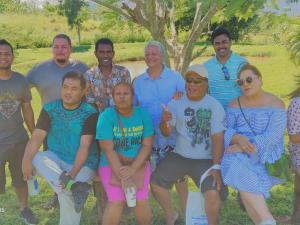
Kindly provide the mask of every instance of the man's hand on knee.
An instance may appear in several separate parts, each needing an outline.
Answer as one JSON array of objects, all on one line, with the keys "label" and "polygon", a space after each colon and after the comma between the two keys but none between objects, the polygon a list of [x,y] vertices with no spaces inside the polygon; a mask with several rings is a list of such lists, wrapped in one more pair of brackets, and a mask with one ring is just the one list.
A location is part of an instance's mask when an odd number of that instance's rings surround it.
[{"label": "man's hand on knee", "polygon": [[69,174],[65,172],[63,172],[60,176],[59,178],[62,188],[64,188],[71,191],[72,193],[73,198],[74,202],[74,206],[75,210],[77,213],[81,212],[82,208],[83,208],[85,203],[88,196],[88,194],[92,186],[85,182],[79,182],[81,181],[75,182]]},{"label": "man's hand on knee", "polygon": [[72,186],[75,182],[72,178],[68,173],[64,171],[65,172],[62,172],[59,178],[59,181],[62,189],[72,190],[71,189]]}]

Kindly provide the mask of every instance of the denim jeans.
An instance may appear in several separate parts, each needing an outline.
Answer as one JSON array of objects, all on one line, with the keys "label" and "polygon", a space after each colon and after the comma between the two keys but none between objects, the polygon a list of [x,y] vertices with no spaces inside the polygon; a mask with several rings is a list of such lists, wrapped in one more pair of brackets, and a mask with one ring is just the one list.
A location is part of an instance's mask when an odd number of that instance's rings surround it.
[{"label": "denim jeans", "polygon": [[[37,174],[45,178],[50,185],[53,190],[57,193],[60,207],[60,220],[59,225],[79,225],[80,223],[81,212],[77,213],[74,208],[74,203],[72,195],[70,191],[60,188],[59,183],[60,185],[59,178],[60,174],[64,171],[68,172],[72,169],[72,165],[66,163],[60,159],[57,155],[50,151],[46,151],[42,152],[38,152],[35,156],[32,162],[37,172]],[[87,167],[82,167],[81,169],[74,179],[76,183],[76,181],[87,182],[91,181],[94,175],[95,171]]]}]

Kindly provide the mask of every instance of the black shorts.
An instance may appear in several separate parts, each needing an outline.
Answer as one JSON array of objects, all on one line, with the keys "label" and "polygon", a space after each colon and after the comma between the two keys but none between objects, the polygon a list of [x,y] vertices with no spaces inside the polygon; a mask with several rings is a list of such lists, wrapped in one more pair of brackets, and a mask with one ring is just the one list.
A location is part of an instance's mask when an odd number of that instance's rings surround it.
[{"label": "black shorts", "polygon": [[24,181],[22,171],[22,161],[24,154],[25,149],[27,142],[27,140],[23,142],[21,142],[13,146],[4,153],[0,153],[0,193],[5,191],[6,178],[5,175],[5,167],[6,163],[9,163],[9,168],[11,176],[12,182],[12,186],[17,187],[15,188],[22,187],[28,184]]},{"label": "black shorts", "polygon": [[[170,152],[158,165],[154,172],[152,173],[151,182],[159,186],[163,187],[167,189],[171,189],[174,184],[185,176],[189,176],[193,180],[197,187],[199,187],[201,175],[213,165],[212,159],[191,159],[183,157],[176,153]],[[213,176],[209,176],[205,178],[201,186],[201,192],[204,193],[210,190],[216,190],[216,186],[213,185]],[[225,200],[227,196],[227,187],[223,184],[220,192],[222,200]]]}]

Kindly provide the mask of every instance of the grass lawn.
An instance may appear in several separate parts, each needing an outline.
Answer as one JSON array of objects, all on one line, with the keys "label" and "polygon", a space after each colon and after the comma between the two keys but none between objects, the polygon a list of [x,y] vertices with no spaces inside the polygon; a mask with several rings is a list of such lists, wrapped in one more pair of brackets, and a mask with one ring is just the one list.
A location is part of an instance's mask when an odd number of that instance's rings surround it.
[{"label": "grass lawn", "polygon": [[[298,73],[297,69],[289,60],[288,52],[282,46],[269,45],[265,46],[245,45],[235,45],[233,48],[234,51],[247,57],[249,61],[258,67],[261,71],[263,75],[264,89],[273,93],[280,97],[288,104],[288,98],[285,96],[295,88],[294,76]],[[275,216],[287,215],[291,214],[292,208],[292,203],[293,185],[291,181],[286,182],[271,189],[271,197],[268,201],[270,209]],[[40,220],[40,224],[51,225],[58,224],[59,214],[57,209],[47,211],[43,210],[41,206],[53,193],[43,179],[39,179],[39,186],[41,193],[37,196],[30,198],[30,205]],[[7,193],[0,196],[0,209],[5,209],[0,211],[0,225],[17,225],[22,223],[18,216],[18,207],[15,195],[10,185],[10,178],[7,173]],[[240,209],[235,199],[237,194],[230,189],[230,194],[222,209],[221,216],[221,225],[248,225],[252,224],[246,213]],[[15,62],[13,69],[21,72],[25,74],[33,65],[50,57],[51,57],[51,49],[22,49],[17,51]],[[116,54],[115,61],[136,60],[142,60],[144,43],[137,43],[133,44],[116,44],[115,48]],[[94,210],[95,201],[91,193],[83,213],[81,225],[94,225],[96,220],[96,214]],[[84,61],[90,66],[96,63],[93,53],[93,47],[85,46],[76,49],[72,57]],[[153,225],[164,225],[162,211],[152,197],[150,199],[153,211]],[[40,109],[40,99],[35,89],[33,92],[33,105],[36,117],[37,119]],[[124,216],[122,224],[132,225],[135,224],[132,214]],[[203,62],[213,53],[212,49],[208,48],[203,57],[197,58],[195,62]],[[172,192],[174,204],[179,209],[178,200],[174,191]],[[281,169],[277,169],[273,169],[274,173]],[[292,176],[290,170],[288,176]],[[184,224],[183,218],[180,224]],[[196,188],[191,184],[191,188]]]}]

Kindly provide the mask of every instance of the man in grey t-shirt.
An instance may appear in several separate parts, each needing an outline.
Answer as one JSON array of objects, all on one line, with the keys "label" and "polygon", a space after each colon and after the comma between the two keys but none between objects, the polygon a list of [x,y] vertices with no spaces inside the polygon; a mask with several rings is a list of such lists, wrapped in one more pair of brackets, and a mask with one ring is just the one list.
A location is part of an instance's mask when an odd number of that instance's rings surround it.
[{"label": "man in grey t-shirt", "polygon": [[[158,165],[151,178],[151,186],[155,198],[164,209],[167,225],[172,225],[176,222],[178,215],[172,207],[170,195],[168,191],[177,180],[187,175],[192,178],[196,185],[201,188],[205,201],[205,209],[208,219],[209,224],[217,225],[219,218],[219,212],[221,204],[221,198],[225,199],[226,193],[226,189],[222,182],[219,167],[220,161],[223,154],[223,139],[225,127],[224,128],[225,113],[223,108],[217,100],[207,94],[208,83],[207,76],[207,70],[201,65],[189,66],[186,76],[186,94],[178,100],[172,100],[168,105],[168,110],[163,111],[162,120],[160,127],[163,135],[169,136],[174,128],[176,132],[176,144],[174,152],[170,152]],[[206,171],[210,171],[208,176],[203,181],[200,185],[200,178]]]},{"label": "man in grey t-shirt", "polygon": [[59,34],[54,37],[53,42],[52,48],[53,58],[39,64],[33,67],[27,74],[27,78],[31,86],[36,87],[38,91],[42,101],[43,105],[49,102],[60,98],[60,90],[61,86],[62,78],[66,73],[74,70],[78,71],[82,73],[86,72],[88,68],[84,63],[70,59],[71,49],[72,48],[70,39],[67,35],[63,34]]},{"label": "man in grey t-shirt", "polygon": [[[71,40],[67,35],[63,34],[59,34],[54,37],[52,47],[53,58],[39,64],[35,66],[29,71],[27,75],[27,79],[31,87],[35,87],[38,91],[43,105],[49,102],[60,98],[60,93],[62,78],[67,72],[74,71],[78,71],[82,73],[86,72],[89,67],[81,62],[70,59],[72,49]],[[58,200],[56,195],[48,201],[44,206],[45,209],[50,209],[54,207],[58,204]]]},{"label": "man in grey t-shirt", "polygon": [[[23,180],[22,169],[22,160],[26,144],[28,140],[28,136],[22,122],[25,122],[30,133],[32,133],[34,126],[34,116],[30,101],[31,101],[31,96],[28,84],[24,76],[11,70],[11,66],[14,58],[13,49],[10,43],[3,39],[0,42],[0,125],[0,194],[4,194],[6,181],[5,177],[5,167],[8,163],[12,181],[12,185],[15,189],[22,219],[28,224],[36,224],[39,222],[28,207],[28,192],[27,183]],[[0,206],[5,207],[5,205],[0,205]]]}]

